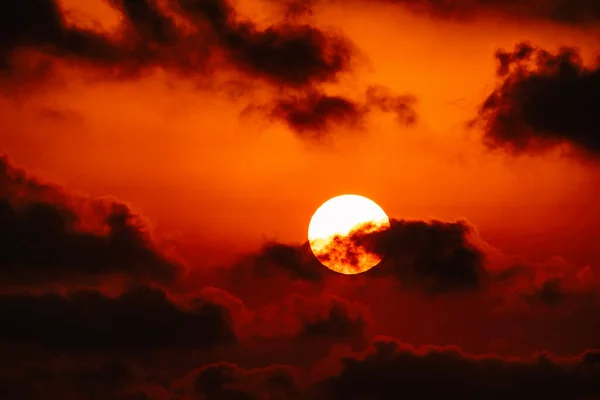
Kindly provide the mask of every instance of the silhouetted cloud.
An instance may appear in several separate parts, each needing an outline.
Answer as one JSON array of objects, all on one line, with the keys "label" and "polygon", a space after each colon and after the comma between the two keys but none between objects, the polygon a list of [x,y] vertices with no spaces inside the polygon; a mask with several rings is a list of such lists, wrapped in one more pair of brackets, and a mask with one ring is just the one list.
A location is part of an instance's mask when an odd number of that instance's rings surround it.
[{"label": "silhouetted cloud", "polygon": [[[344,400],[404,398],[409,399],[437,399],[450,393],[464,399],[536,399],[579,400],[596,398],[600,393],[600,351],[589,350],[577,356],[559,357],[547,353],[528,359],[506,358],[490,354],[471,355],[454,346],[415,346],[386,337],[377,337],[365,351],[344,356],[331,356],[324,359],[318,374],[288,365],[272,365],[264,367],[246,368],[231,362],[221,362],[204,365],[162,386],[151,382],[140,384],[141,379],[128,365],[114,362],[100,367],[88,366],[78,371],[64,367],[55,371],[40,368],[35,372],[4,382],[4,392],[22,396],[15,398],[40,399],[40,387],[52,388],[54,393],[76,396],[112,395],[119,399],[229,399]],[[139,397],[127,397],[136,393]]]},{"label": "silhouetted cloud", "polygon": [[490,273],[491,281],[493,285],[490,289],[495,290],[507,301],[515,303],[525,303],[530,306],[542,306],[551,308],[572,307],[580,308],[589,307],[595,309],[600,306],[600,281],[594,269],[588,265],[581,267],[573,266],[563,260],[561,261],[517,265],[503,270]]},{"label": "silhouetted cloud", "polygon": [[[365,345],[367,327],[372,321],[368,310],[360,304],[331,296],[308,297],[292,294],[285,299],[253,309],[247,309],[239,299],[224,291],[208,287],[193,293],[170,293],[163,289],[139,286],[115,295],[108,295],[92,289],[67,291],[62,294],[48,292],[42,293],[21,292],[9,294],[0,294],[0,317],[5,327],[0,334],[0,349],[9,357],[0,364],[0,390],[18,390],[12,385],[1,380],[10,373],[3,371],[12,354],[22,358],[10,366],[16,370],[40,362],[40,369],[49,368],[55,371],[64,364],[80,363],[87,358],[102,361],[108,355],[115,360],[152,363],[141,370],[150,372],[156,369],[172,374],[181,371],[181,367],[159,362],[158,367],[152,360],[182,356],[179,361],[183,365],[206,362],[219,354],[224,355],[267,354],[271,351],[284,352],[294,351],[304,357],[321,348],[324,352],[333,344]],[[59,354],[65,359],[54,359]],[[58,379],[53,373],[50,379]]]},{"label": "silhouetted cloud", "polygon": [[353,339],[362,337],[368,322],[366,316],[359,312],[352,316],[352,311],[347,303],[337,300],[333,300],[327,304],[327,310],[324,316],[320,316],[307,320],[300,333],[299,337],[308,340],[315,338],[326,337],[334,338],[340,341],[347,339]]},{"label": "silhouetted cloud", "polygon": [[8,0],[0,3],[0,68],[10,68],[10,58],[13,52],[22,48],[30,47],[37,48],[50,54],[61,57],[78,57],[104,65],[119,61],[122,57],[118,49],[104,37],[88,30],[72,28],[66,26],[57,3],[51,0]]},{"label": "silhouetted cloud", "polygon": [[[3,286],[0,295],[0,398],[31,400],[54,398],[65,400],[87,398],[131,400],[249,399],[322,400],[341,399],[438,398],[449,395],[472,399],[593,399],[600,396],[600,353],[597,349],[599,335],[600,283],[594,266],[572,266],[565,262],[489,265],[483,244],[475,241],[473,227],[464,222],[390,220],[390,228],[368,231],[369,225],[359,226],[334,249],[349,260],[358,256],[357,249],[383,256],[382,263],[366,273],[353,277],[339,275],[319,264],[307,243],[297,246],[272,242],[229,267],[210,271],[201,264],[190,266],[205,275],[188,277],[187,282],[173,281],[179,267],[161,257],[139,217],[116,200],[79,198],[67,190],[31,177],[0,158],[0,276]],[[578,356],[561,357],[547,353],[531,359],[506,358],[496,354],[472,355],[462,351],[474,341],[486,351],[494,350],[492,342],[520,343],[519,354],[542,348],[574,354],[590,348]],[[440,345],[464,334],[463,347],[415,346],[389,338],[376,338],[365,352],[355,352],[377,334],[396,326],[394,333]],[[98,278],[98,288],[67,284],[81,281],[81,276]],[[111,279],[115,274],[130,277],[125,290]],[[441,331],[432,342],[412,331],[422,332]],[[526,59],[529,50],[523,46],[512,58]],[[474,288],[473,296],[455,295]],[[225,284],[210,287],[210,278]],[[93,229],[87,226],[89,217],[96,220]],[[438,296],[423,298],[418,291]],[[275,295],[259,298],[271,290]]]},{"label": "silhouetted cloud", "polygon": [[345,359],[340,374],[325,380],[320,388],[324,394],[323,399],[339,400],[354,400],[363,399],[380,400],[392,398],[435,399],[451,394],[462,399],[534,399],[588,399],[600,396],[600,371],[596,351],[585,352],[579,356],[561,360],[546,354],[532,360],[507,359],[491,355],[473,356],[465,354],[457,347],[413,346],[390,339],[380,338],[374,341],[371,348],[363,354]]},{"label": "silhouetted cloud", "polygon": [[58,398],[68,400],[84,397],[94,397],[106,399],[120,398],[119,396],[134,390],[128,388],[144,382],[143,374],[136,373],[135,368],[125,361],[117,360],[95,363],[59,363],[50,366],[45,364],[31,364],[24,368],[13,368],[9,371],[1,371],[0,376],[0,396],[9,399],[28,399]]},{"label": "silhouetted cloud", "polygon": [[298,371],[293,367],[275,365],[263,368],[247,369],[242,368],[235,364],[223,362],[206,366],[190,373],[180,383],[181,391],[190,397],[199,396],[212,399],[231,399],[248,400],[265,398],[282,399],[293,399],[300,394],[297,379]]},{"label": "silhouetted cloud", "polygon": [[275,278],[283,276],[295,280],[302,280],[310,282],[320,282],[328,272],[315,258],[310,249],[308,243],[298,246],[280,243],[268,243],[254,254],[248,255],[235,265],[219,269],[219,273],[228,280],[240,283],[247,282],[257,279],[264,279]]},{"label": "silhouetted cloud", "polygon": [[178,40],[181,36],[173,19],[163,13],[155,0],[109,0],[113,5],[122,12],[129,23],[130,33],[134,35],[136,40],[149,42],[149,44],[159,43],[160,44],[172,44]]},{"label": "silhouetted cloud", "polygon": [[438,293],[459,290],[478,289],[485,279],[484,254],[470,242],[468,236],[472,228],[464,222],[416,221],[395,220],[391,218],[389,228],[374,226],[368,223],[357,227],[346,236],[335,236],[323,251],[325,260],[329,257],[349,265],[358,265],[359,257],[366,253],[378,255],[383,259],[380,264],[365,273],[370,276],[391,276],[398,280],[403,287],[414,287],[429,293]]},{"label": "silhouetted cloud", "polygon": [[[375,3],[396,4],[418,14],[425,14],[437,18],[462,20],[471,19],[479,17],[492,16],[523,20],[548,21],[568,25],[589,25],[598,23],[600,19],[600,5],[594,0],[463,0],[459,1],[437,0],[375,0]],[[294,10],[304,1],[298,0],[286,0],[289,9]],[[315,0],[314,2],[328,3],[336,0]]]},{"label": "silhouetted cloud", "polygon": [[127,206],[114,202],[100,202],[108,209],[96,214],[101,220],[101,227],[95,231],[85,231],[80,226],[82,221],[76,210],[67,203],[68,195],[59,189],[29,178],[24,172],[11,167],[5,159],[0,158],[0,263],[0,274],[4,285],[16,284],[20,285],[65,282],[112,276],[164,282],[173,282],[181,270],[180,266],[168,260],[157,251],[142,223]]},{"label": "silhouetted cloud", "polygon": [[[226,0],[173,0],[164,5],[171,12],[165,13],[155,0],[111,0],[111,4],[123,14],[123,38],[106,37],[96,32],[65,24],[60,10],[54,0],[9,0],[0,5],[0,65],[11,70],[11,60],[16,50],[32,48],[51,56],[99,68],[108,73],[116,73],[120,76],[135,75],[147,69],[156,67],[187,76],[201,77],[219,66],[218,60],[224,58],[227,65],[253,77],[258,77],[277,85],[301,87],[317,83],[335,81],[339,73],[348,70],[355,50],[347,39],[336,34],[330,34],[311,26],[284,21],[261,30],[251,21],[241,19]],[[191,31],[182,29],[172,18],[173,13],[195,27]]]},{"label": "silhouetted cloud", "polygon": [[[318,255],[321,262],[341,262],[351,268],[354,264],[359,271],[358,259],[364,254],[376,254],[384,260],[374,268],[365,273],[367,277],[393,277],[402,287],[422,290],[430,294],[482,288],[487,278],[484,252],[470,241],[469,235],[473,228],[465,222],[419,221],[411,221],[390,219],[390,229],[374,227],[368,224],[358,226],[347,236],[334,236]],[[220,282],[234,282],[239,285],[258,279],[275,279],[283,277],[318,284],[337,274],[322,265],[312,252],[307,241],[301,246],[296,246],[281,244],[270,244],[255,255],[246,257],[243,261],[230,267],[219,269]]]},{"label": "silhouetted cloud", "polygon": [[50,294],[37,295],[23,294],[12,294],[0,295],[0,318],[4,323],[0,335],[4,343],[24,344],[75,351],[96,351],[100,350],[145,351],[168,348],[201,348],[232,344],[237,340],[228,309],[222,305],[198,298],[191,305],[183,306],[171,301],[163,290],[141,287],[112,298],[94,291],[76,291],[66,295]]},{"label": "silhouetted cloud", "polygon": [[318,137],[327,134],[329,129],[336,125],[344,125],[352,127],[357,127],[362,121],[364,111],[359,104],[340,96],[332,96],[317,92],[313,92],[299,97],[280,99],[274,106],[271,112],[271,117],[285,121],[290,128],[301,135],[312,134]]},{"label": "silhouetted cloud", "polygon": [[251,22],[237,20],[235,12],[225,0],[196,1],[192,0],[179,0],[179,5],[195,21],[207,21],[218,38],[220,45],[227,51],[235,64],[253,74],[272,80],[276,83],[297,86],[302,86],[312,82],[332,81],[338,73],[348,68],[353,51],[349,42],[344,37],[329,35],[309,25],[297,25],[286,22],[271,26],[262,32]]},{"label": "silhouetted cloud", "polygon": [[328,95],[320,91],[312,90],[302,94],[278,99],[274,103],[269,113],[271,118],[284,121],[293,131],[302,136],[312,136],[318,138],[328,134],[331,129],[337,126],[343,126],[356,129],[360,129],[363,125],[365,116],[374,109],[395,114],[400,125],[410,125],[416,122],[416,112],[414,108],[415,99],[411,96],[405,95],[400,96],[394,95],[384,87],[378,86],[370,86],[367,91],[363,101],[350,99],[339,95]]},{"label": "silhouetted cloud", "polygon": [[380,266],[371,270],[374,275],[390,275],[395,277],[404,285],[410,286],[414,285],[432,293],[460,290],[476,289],[481,286],[484,276],[484,254],[470,242],[468,236],[472,229],[466,222],[416,221],[390,220],[391,227],[387,230],[374,233],[376,239],[374,243],[373,251],[384,257]]},{"label": "silhouetted cloud", "polygon": [[[165,399],[171,397],[186,399],[195,397],[257,399],[269,397],[288,399],[338,399],[437,398],[446,392],[469,398],[523,398],[589,399],[600,393],[599,351],[590,350],[577,357],[559,358],[545,354],[535,359],[513,359],[492,355],[466,355],[458,347],[414,346],[391,339],[379,338],[366,352],[344,357],[338,370],[332,359],[325,359],[316,380],[307,380],[307,372],[293,365],[256,368],[230,362],[203,364],[172,384],[151,374],[134,373],[124,364],[82,368],[79,373],[43,362],[35,372],[0,372],[0,392],[13,398],[36,399],[50,392],[63,397],[103,395],[107,398],[132,399]],[[225,292],[215,289],[181,297],[171,297],[164,290],[139,287],[112,298],[94,291],[77,291],[64,294],[6,294],[0,296],[0,316],[4,327],[0,335],[4,346],[24,345],[28,348],[58,350],[63,354],[118,351],[121,357],[140,352],[150,354],[155,350],[188,351],[224,346],[233,349],[247,341],[257,348],[275,349],[299,346],[307,354],[318,340],[333,343],[355,343],[364,336],[370,318],[365,308],[334,297],[323,296],[315,298],[296,295],[255,310],[236,310],[238,300]],[[480,283],[470,278],[469,268],[477,273],[480,254],[469,245],[466,237],[470,227],[463,223],[392,221],[390,230],[379,232],[375,238],[360,237],[360,230],[352,239],[374,251],[385,251],[391,262],[388,266],[382,265],[364,275],[368,278],[390,276],[433,292],[469,288]],[[553,307],[572,291],[571,274],[581,283],[585,269],[570,274],[554,269],[562,278],[559,286],[549,270],[535,286],[544,305]],[[302,270],[305,261],[298,258],[298,248],[272,245],[254,260],[269,261],[274,271],[287,262]],[[526,282],[539,281],[540,275],[531,278],[529,269],[513,276],[526,278]],[[523,283],[509,285],[512,291]],[[168,365],[160,364],[160,371],[168,369]],[[261,286],[258,276],[252,284]]]},{"label": "silhouetted cloud", "polygon": [[481,106],[477,120],[484,128],[484,141],[491,148],[502,147],[514,152],[538,151],[562,144],[567,143],[584,152],[597,156],[600,152],[600,126],[597,116],[600,111],[600,66],[585,67],[577,50],[570,48],[561,48],[555,55],[526,43],[521,43],[511,52],[500,50],[496,54],[499,63],[498,74],[500,83]]},{"label": "silhouetted cloud", "polygon": [[371,317],[367,308],[358,303],[354,303],[332,296],[324,296],[310,297],[293,294],[275,303],[268,304],[252,312],[252,323],[248,328],[251,335],[258,338],[292,338],[300,343],[310,343],[311,340],[319,339],[332,340],[338,343],[347,342],[360,342],[364,337],[367,326],[371,323]]}]

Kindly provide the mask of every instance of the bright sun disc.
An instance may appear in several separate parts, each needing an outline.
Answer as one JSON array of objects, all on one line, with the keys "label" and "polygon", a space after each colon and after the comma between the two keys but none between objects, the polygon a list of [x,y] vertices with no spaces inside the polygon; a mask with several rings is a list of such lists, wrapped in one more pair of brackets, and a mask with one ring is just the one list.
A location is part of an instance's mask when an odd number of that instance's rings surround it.
[{"label": "bright sun disc", "polygon": [[[319,207],[311,219],[308,230],[308,239],[312,251],[322,264],[334,271],[344,274],[357,274],[369,270],[381,261],[381,256],[365,251],[349,242],[348,234],[358,228],[364,228],[363,232],[385,229],[390,226],[388,217],[381,207],[371,200],[362,196],[348,194],[332,198]],[[351,249],[351,257],[349,257],[349,249]]]}]

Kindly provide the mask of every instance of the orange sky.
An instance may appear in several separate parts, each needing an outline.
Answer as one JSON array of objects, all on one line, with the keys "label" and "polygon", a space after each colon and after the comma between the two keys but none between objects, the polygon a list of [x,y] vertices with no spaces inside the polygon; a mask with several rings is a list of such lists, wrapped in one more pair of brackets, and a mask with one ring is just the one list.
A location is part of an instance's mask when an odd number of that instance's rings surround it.
[{"label": "orange sky", "polygon": [[[331,86],[332,92],[359,96],[368,84],[383,84],[396,92],[416,95],[419,120],[414,127],[399,127],[389,115],[373,113],[362,131],[339,128],[326,143],[311,143],[299,139],[285,126],[256,115],[239,116],[241,110],[254,100],[243,96],[207,92],[195,87],[191,81],[157,73],[133,81],[113,82],[92,79],[84,71],[64,68],[69,84],[44,87],[27,96],[0,102],[0,144],[15,163],[60,183],[94,195],[111,194],[130,203],[192,247],[201,243],[218,243],[220,248],[249,251],[267,239],[296,242],[305,240],[308,222],[313,211],[325,200],[340,193],[358,193],[376,200],[392,218],[465,218],[478,227],[483,238],[506,251],[527,252],[539,258],[556,254],[577,257],[579,262],[600,261],[600,252],[580,236],[599,233],[600,213],[593,210],[599,180],[596,168],[554,155],[513,158],[501,152],[492,154],[481,145],[477,129],[467,130],[464,125],[493,86],[496,65],[493,55],[498,47],[510,48],[523,37],[551,50],[562,42],[576,42],[589,60],[597,40],[583,31],[524,23],[482,20],[468,24],[436,21],[391,11],[384,6],[361,7],[350,4],[319,9],[314,20],[317,25],[343,31],[363,54],[354,74],[345,76],[340,84]],[[93,16],[113,31],[118,19],[100,2],[81,3],[75,0],[62,1],[81,24],[83,13]],[[251,2],[240,2],[240,11],[268,17]],[[388,44],[395,43],[391,53]]]},{"label": "orange sky", "polygon": [[[0,355],[0,397],[10,399],[230,399],[343,400],[440,399],[452,392],[461,398],[585,400],[600,397],[600,212],[600,57],[600,3],[592,0],[7,0],[0,2]],[[367,224],[327,243],[327,255],[313,251],[306,238],[312,214],[328,199],[351,192],[374,200],[390,217],[384,229]],[[349,269],[358,267],[361,259],[382,260],[369,271],[342,275],[324,264],[338,259]]]}]

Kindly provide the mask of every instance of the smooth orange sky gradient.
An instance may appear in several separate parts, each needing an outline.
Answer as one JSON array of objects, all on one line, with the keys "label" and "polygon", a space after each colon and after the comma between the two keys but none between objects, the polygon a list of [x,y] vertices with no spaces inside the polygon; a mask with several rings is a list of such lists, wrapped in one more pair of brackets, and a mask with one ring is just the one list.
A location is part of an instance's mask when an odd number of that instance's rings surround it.
[{"label": "smooth orange sky gradient", "polygon": [[[352,4],[320,8],[314,19],[319,26],[331,26],[344,32],[359,47],[365,62],[356,66],[357,75],[343,77],[343,93],[359,97],[368,84],[381,83],[397,92],[417,95],[418,123],[412,127],[398,127],[391,116],[373,113],[363,132],[338,129],[332,141],[310,144],[294,136],[287,127],[256,115],[238,116],[253,99],[233,93],[211,93],[195,88],[192,81],[157,73],[132,81],[115,82],[97,81],[81,70],[63,68],[68,85],[47,86],[26,99],[1,100],[0,146],[16,164],[92,195],[112,194],[133,204],[158,225],[165,227],[192,248],[200,241],[247,252],[266,239],[297,242],[305,240],[308,221],[316,208],[325,200],[340,193],[356,193],[375,199],[393,218],[438,218],[449,220],[465,218],[477,226],[483,238],[509,252],[527,252],[542,259],[557,254],[576,257],[580,261],[600,260],[600,252],[586,239],[600,233],[600,214],[594,207],[599,180],[596,169],[553,155],[514,159],[501,152],[493,155],[481,145],[477,129],[468,130],[465,125],[494,83],[495,61],[492,54],[499,47],[510,48],[523,37],[551,50],[563,42],[576,41],[589,60],[598,39],[579,31],[528,23],[480,20],[468,24],[436,21],[391,11],[384,6],[363,7]],[[78,2],[63,0],[64,6],[97,16],[108,27],[115,27],[115,17],[94,2],[82,8]],[[240,12],[259,13],[250,3],[242,2]],[[215,262],[223,255],[216,249]],[[394,43],[394,51],[389,51],[388,43]]]}]

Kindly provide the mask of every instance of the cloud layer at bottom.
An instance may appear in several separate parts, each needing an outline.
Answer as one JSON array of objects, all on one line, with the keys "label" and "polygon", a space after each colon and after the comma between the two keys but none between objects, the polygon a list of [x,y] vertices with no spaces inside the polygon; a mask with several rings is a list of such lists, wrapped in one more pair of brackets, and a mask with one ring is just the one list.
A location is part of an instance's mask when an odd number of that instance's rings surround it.
[{"label": "cloud layer at bottom", "polygon": [[[0,363],[0,397],[10,399],[342,399],[437,398],[449,394],[467,398],[513,398],[590,399],[600,396],[600,339],[598,276],[591,266],[574,266],[563,260],[536,263],[499,253],[484,242],[468,222],[418,221],[393,220],[388,230],[365,235],[358,231],[352,236],[353,244],[384,256],[382,264],[367,273],[349,277],[338,275],[320,265],[306,244],[271,243],[235,263],[216,270],[184,265],[165,254],[140,215],[119,200],[88,198],[31,177],[3,158],[0,162],[1,277],[0,293],[0,348],[5,356]],[[421,337],[429,343],[411,343]],[[508,356],[520,352],[521,358]]]}]

